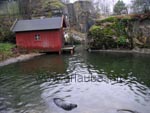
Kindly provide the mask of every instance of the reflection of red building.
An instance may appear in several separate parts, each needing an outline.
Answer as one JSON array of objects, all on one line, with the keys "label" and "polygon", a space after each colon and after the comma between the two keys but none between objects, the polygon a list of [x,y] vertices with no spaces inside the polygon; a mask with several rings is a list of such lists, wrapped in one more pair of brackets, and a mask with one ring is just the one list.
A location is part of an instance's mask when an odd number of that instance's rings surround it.
[{"label": "reflection of red building", "polygon": [[64,62],[64,58],[62,56],[56,55],[55,56],[51,55],[42,55],[44,56],[37,57],[33,59],[29,60],[25,62],[21,62],[19,63],[19,67],[20,71],[24,74],[41,73],[53,73],[53,72],[62,74],[65,73],[67,66],[68,65]]},{"label": "reflection of red building", "polygon": [[30,50],[41,50],[48,51],[52,52],[61,51],[61,49],[64,43],[63,40],[63,27],[66,27],[66,25],[65,21],[63,17],[54,17],[52,18],[39,19],[29,20],[21,20],[17,21],[15,25],[14,25],[12,29],[16,34],[16,42],[18,47],[24,48]]}]

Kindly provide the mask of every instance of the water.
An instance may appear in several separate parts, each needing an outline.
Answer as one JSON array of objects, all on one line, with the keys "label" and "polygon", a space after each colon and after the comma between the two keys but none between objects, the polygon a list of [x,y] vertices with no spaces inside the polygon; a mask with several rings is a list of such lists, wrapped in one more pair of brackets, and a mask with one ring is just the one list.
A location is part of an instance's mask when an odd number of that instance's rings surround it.
[{"label": "water", "polygon": [[[50,55],[45,55],[26,61],[17,63],[2,67],[0,67],[0,113],[69,113],[133,113],[131,112],[140,113],[150,113],[150,61],[150,56],[146,55],[131,54],[105,53],[88,53],[82,50],[78,50],[74,55],[64,55],[60,56],[56,54]],[[65,111],[54,104],[53,98],[61,98],[67,101],[74,103],[78,105],[78,107],[71,111]]]}]

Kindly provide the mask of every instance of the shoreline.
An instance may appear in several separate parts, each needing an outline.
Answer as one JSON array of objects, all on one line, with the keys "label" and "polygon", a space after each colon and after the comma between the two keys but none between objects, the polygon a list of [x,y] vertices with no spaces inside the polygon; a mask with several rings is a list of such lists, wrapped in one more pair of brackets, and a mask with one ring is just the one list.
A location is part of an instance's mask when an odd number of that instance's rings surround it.
[{"label": "shoreline", "polygon": [[[19,62],[28,60],[33,58],[39,56],[43,55],[45,53],[31,53],[29,54],[23,54],[17,57],[12,57],[2,61],[0,61],[0,67],[5,66],[10,64]],[[141,49],[138,48],[130,50],[125,50],[117,49],[119,50],[115,49],[101,50],[96,50],[88,49],[88,52],[93,53],[100,52],[104,52],[109,53],[107,52],[114,53],[124,53],[139,54],[145,54],[150,55],[150,49]]]},{"label": "shoreline", "polygon": [[131,53],[136,54],[134,53],[143,54],[149,54],[150,56],[150,49],[141,49],[138,48],[130,50],[125,50],[117,49],[119,50],[115,49],[101,50],[91,50],[93,49],[87,50],[92,53],[97,52],[107,52],[120,53]]},{"label": "shoreline", "polygon": [[43,53],[31,53],[29,54],[23,54],[17,57],[13,57],[5,60],[4,61],[0,61],[0,67],[5,66],[10,64],[19,62],[31,59],[35,57],[43,55]]}]

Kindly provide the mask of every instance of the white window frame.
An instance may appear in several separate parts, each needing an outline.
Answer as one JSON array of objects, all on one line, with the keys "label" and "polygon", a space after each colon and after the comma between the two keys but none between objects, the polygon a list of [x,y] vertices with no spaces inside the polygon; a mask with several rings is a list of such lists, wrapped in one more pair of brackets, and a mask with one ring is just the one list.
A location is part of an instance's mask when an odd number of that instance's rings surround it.
[{"label": "white window frame", "polygon": [[41,39],[40,34],[36,34],[34,38],[37,42],[38,41]]}]

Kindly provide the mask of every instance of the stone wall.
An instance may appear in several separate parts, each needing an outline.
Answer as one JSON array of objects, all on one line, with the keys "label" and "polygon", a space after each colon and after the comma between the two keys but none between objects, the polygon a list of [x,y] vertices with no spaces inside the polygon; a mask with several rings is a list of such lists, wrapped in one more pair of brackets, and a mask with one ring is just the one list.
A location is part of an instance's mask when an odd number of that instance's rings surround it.
[{"label": "stone wall", "polygon": [[133,38],[134,44],[136,46],[150,46],[150,20],[149,18],[146,18],[142,19],[138,19],[130,22],[130,25],[127,27],[130,27],[128,31],[129,36]]},{"label": "stone wall", "polygon": [[76,2],[72,4],[68,4],[67,6],[68,10],[68,14],[70,22],[71,27],[74,27],[77,31],[86,32],[88,31],[90,27],[94,24],[94,18],[96,18],[93,5],[92,6],[92,2],[86,1],[76,1]]}]

